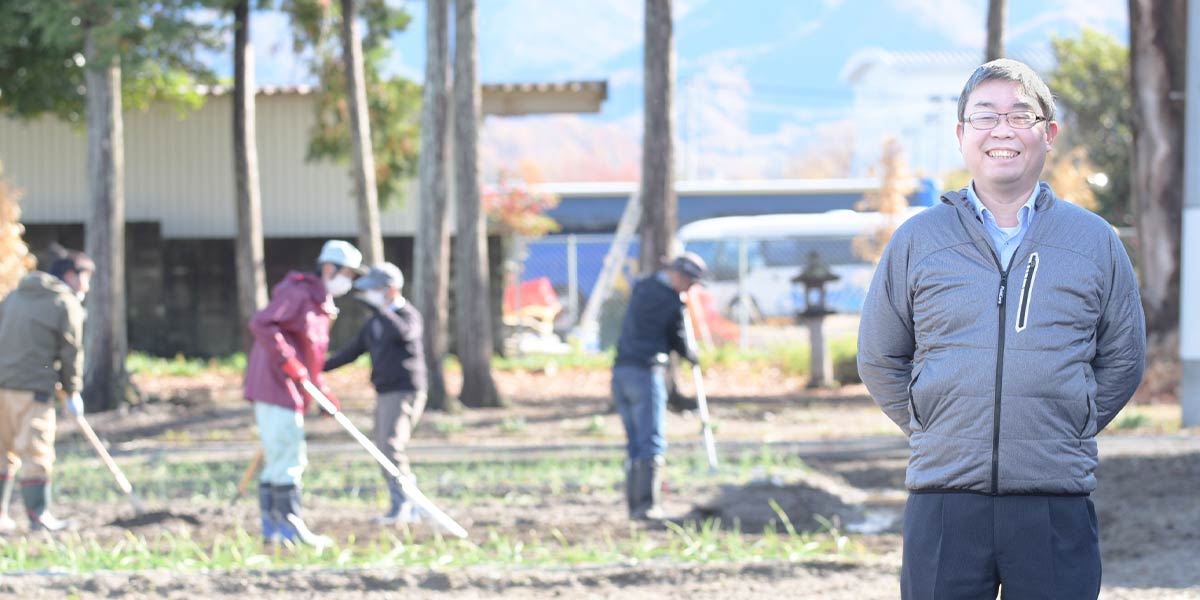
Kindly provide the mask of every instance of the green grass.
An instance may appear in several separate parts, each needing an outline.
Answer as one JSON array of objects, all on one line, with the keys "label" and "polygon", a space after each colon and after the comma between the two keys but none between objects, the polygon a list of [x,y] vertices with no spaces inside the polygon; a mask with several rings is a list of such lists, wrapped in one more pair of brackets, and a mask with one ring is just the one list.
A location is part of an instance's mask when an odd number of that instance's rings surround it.
[{"label": "green grass", "polygon": [[461,432],[465,430],[465,427],[461,421],[457,419],[443,419],[434,423],[433,427],[438,433],[444,435]]},{"label": "green grass", "polygon": [[1117,430],[1126,430],[1139,429],[1150,425],[1151,421],[1149,416],[1135,409],[1131,409],[1124,412],[1113,424],[1113,428]]},{"label": "green grass", "polygon": [[590,565],[634,564],[654,560],[697,563],[773,560],[800,560],[860,554],[861,548],[834,528],[815,533],[798,533],[789,525],[783,534],[769,528],[761,535],[750,536],[712,521],[682,525],[669,523],[666,537],[652,537],[633,525],[627,538],[614,539],[606,535],[599,539],[571,543],[555,528],[544,534],[533,532],[524,539],[490,530],[476,533],[477,541],[437,538],[417,542],[402,532],[380,534],[375,539],[361,542],[351,537],[321,551],[310,548],[265,548],[257,536],[240,528],[207,544],[195,541],[188,533],[165,531],[151,538],[127,533],[123,539],[105,543],[85,539],[77,533],[57,537],[43,536],[0,539],[0,572],[41,571],[83,573],[101,570],[127,571],[163,568],[178,572],[200,572],[214,569],[227,570],[299,568],[416,567],[442,569],[486,565],[513,567],[566,567]]},{"label": "green grass", "polygon": [[549,367],[577,369],[600,370],[611,368],[615,354],[612,349],[604,352],[593,354],[580,351],[575,351],[564,354],[527,354],[519,356],[503,357],[494,357],[492,361],[493,369],[501,371],[521,370],[530,371],[538,371],[545,370]]},{"label": "green grass", "polygon": [[[480,500],[518,501],[521,495],[615,492],[625,480],[621,457],[615,453],[610,457],[526,460],[520,461],[482,461],[414,464],[412,468],[423,490],[432,496],[468,503]],[[246,463],[238,461],[192,461],[178,462],[154,459],[135,461],[118,459],[138,495],[149,502],[183,498],[221,500],[233,497]],[[304,477],[306,493],[334,499],[347,505],[377,504],[386,492],[377,466],[364,453],[317,458],[313,456]],[[56,465],[55,494],[65,502],[122,502],[124,498],[107,472],[84,446],[60,449]],[[791,471],[808,468],[800,458],[765,446],[723,457],[729,469],[716,476],[712,484],[736,484],[780,470]],[[698,453],[679,453],[668,462],[668,480],[684,481],[707,469],[706,459]]]},{"label": "green grass", "polygon": [[[700,356],[702,365],[706,368],[717,368],[728,367],[738,364],[748,364],[763,368],[774,367],[787,374],[800,376],[809,375],[811,356],[811,349],[807,343],[797,343],[756,350],[740,351],[736,345],[730,344],[704,350]],[[857,341],[854,335],[833,338],[829,343],[829,350],[833,366],[835,379],[844,383],[859,383],[856,364]]]},{"label": "green grass", "polygon": [[[806,343],[797,343],[741,352],[734,343],[705,349],[701,354],[702,365],[706,368],[730,367],[735,364],[750,364],[762,367],[774,367],[793,375],[807,375],[809,370],[810,350]],[[198,376],[212,370],[223,372],[243,372],[246,364],[245,355],[240,353],[228,357],[208,359],[197,359],[180,356],[165,358],[134,352],[127,357],[126,365],[129,372],[152,376]],[[554,368],[565,369],[606,370],[612,367],[615,352],[611,349],[597,354],[576,350],[566,354],[530,354],[506,357],[497,356],[492,359],[492,369],[499,371],[543,371]],[[836,380],[844,382],[858,383],[857,369],[855,364],[856,342],[855,336],[844,336],[831,340],[830,345]],[[449,372],[461,372],[461,366],[454,356],[448,356],[444,368]],[[358,366],[369,366],[369,356],[363,355],[354,363]]]},{"label": "green grass", "polygon": [[602,415],[593,415],[588,421],[586,426],[583,428],[582,433],[589,436],[602,436],[606,434],[606,421]]},{"label": "green grass", "polygon": [[190,358],[178,355],[172,358],[157,357],[138,352],[131,352],[126,358],[126,367],[129,372],[152,376],[197,376],[212,371],[228,372],[233,371],[240,372],[245,370],[246,364],[245,354],[238,353],[228,357],[208,359]]},{"label": "green grass", "polygon": [[[452,568],[477,565],[520,567],[631,564],[651,560],[693,563],[760,560],[797,560],[860,553],[862,548],[830,522],[818,533],[797,532],[780,509],[775,507],[784,531],[746,532],[711,521],[668,526],[668,533],[652,535],[633,525],[628,534],[570,541],[558,530],[505,533],[491,529],[474,531],[471,540],[433,538],[415,542],[406,530],[382,532],[374,539],[342,538],[324,552],[303,548],[264,551],[258,535],[239,528],[206,541],[195,540],[187,529],[164,530],[148,537],[127,532],[122,539],[100,542],[77,534],[12,536],[0,539],[0,572],[42,570],[69,571],[164,569],[183,571],[301,568],[407,567]],[[619,495],[624,475],[620,457],[594,458],[419,464],[413,466],[422,488],[433,497],[460,505],[482,502],[526,503],[534,499],[601,494]],[[121,462],[140,497],[152,503],[185,498],[193,505],[218,504],[233,496],[244,464],[235,461],[177,462],[153,460]],[[306,491],[345,508],[381,504],[385,493],[377,467],[364,457],[342,456],[312,462],[305,478]],[[65,503],[124,502],[105,470],[79,448],[65,448],[57,465],[57,490]],[[775,472],[808,468],[798,457],[765,446],[726,457],[727,468],[708,484],[742,483]],[[668,463],[668,480],[684,481],[706,468],[703,456],[680,456]]]},{"label": "green grass", "polygon": [[511,434],[520,433],[526,431],[528,427],[527,421],[522,417],[504,417],[501,422],[499,428],[502,433],[507,434]]}]

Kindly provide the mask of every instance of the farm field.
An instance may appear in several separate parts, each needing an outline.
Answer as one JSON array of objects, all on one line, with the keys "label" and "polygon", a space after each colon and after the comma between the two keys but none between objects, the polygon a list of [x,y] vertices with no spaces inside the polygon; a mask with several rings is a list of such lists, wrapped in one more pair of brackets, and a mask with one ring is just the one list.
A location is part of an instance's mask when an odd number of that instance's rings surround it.
[{"label": "farm field", "polygon": [[[673,519],[662,525],[631,525],[624,516],[620,421],[608,411],[606,370],[570,368],[496,371],[509,408],[426,415],[413,439],[412,458],[421,489],[472,533],[468,540],[445,538],[428,523],[384,528],[372,523],[386,496],[378,470],[331,418],[310,418],[305,518],[314,529],[336,540],[327,551],[263,547],[258,535],[258,510],[253,491],[234,503],[238,482],[257,447],[250,407],[239,399],[237,373],[216,368],[187,374],[138,374],[141,391],[156,399],[122,414],[95,414],[91,420],[133,482],[149,512],[137,515],[71,423],[60,423],[56,512],[77,522],[76,531],[51,535],[19,529],[0,538],[0,596],[110,598],[348,597],[353,598],[755,598],[779,595],[837,600],[897,598],[906,443],[858,385],[816,392],[803,389],[804,379],[781,371],[733,364],[711,369],[706,380],[723,463],[714,473],[704,463],[694,414],[668,415],[667,509]],[[1094,496],[1101,524],[1105,571],[1103,599],[1196,598],[1200,593],[1200,574],[1194,567],[1200,548],[1200,431],[1177,431],[1178,405],[1132,406],[1101,439],[1100,488]],[[353,421],[368,429],[370,398],[365,369],[355,367],[331,380]]]}]

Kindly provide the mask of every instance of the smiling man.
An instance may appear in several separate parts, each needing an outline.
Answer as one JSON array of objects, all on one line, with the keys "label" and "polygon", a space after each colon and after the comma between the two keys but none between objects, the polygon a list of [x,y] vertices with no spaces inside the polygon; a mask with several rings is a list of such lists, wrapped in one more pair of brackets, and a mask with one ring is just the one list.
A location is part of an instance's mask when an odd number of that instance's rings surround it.
[{"label": "smiling man", "polygon": [[971,184],[903,224],[890,241],[868,292],[859,333],[859,372],[875,400],[908,437],[912,452],[905,480],[909,495],[903,527],[902,593],[905,599],[994,598],[1000,589],[1007,599],[1096,599],[1101,577],[1098,525],[1090,494],[1095,488],[1096,434],[1112,421],[1140,383],[1144,367],[1145,323],[1131,262],[1112,227],[1094,214],[1057,198],[1040,176],[1059,129],[1049,88],[1027,65],[1002,58],[979,67],[967,82],[959,98],[957,134]]}]

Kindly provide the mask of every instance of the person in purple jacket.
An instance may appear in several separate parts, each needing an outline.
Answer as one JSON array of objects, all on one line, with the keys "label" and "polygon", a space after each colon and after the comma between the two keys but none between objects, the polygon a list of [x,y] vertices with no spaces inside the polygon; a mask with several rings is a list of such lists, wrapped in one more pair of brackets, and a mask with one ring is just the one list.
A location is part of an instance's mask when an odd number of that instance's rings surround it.
[{"label": "person in purple jacket", "polygon": [[336,404],[336,398],[329,393],[321,376],[329,343],[330,326],[337,313],[333,298],[346,294],[361,271],[361,252],[345,241],[331,240],[325,243],[318,258],[315,272],[289,272],[273,290],[271,302],[248,323],[256,341],[248,360],[244,391],[245,398],[254,403],[256,420],[264,451],[264,464],[260,479],[259,495],[264,539],[269,542],[288,541],[321,547],[331,543],[327,537],[314,534],[300,516],[300,480],[307,463],[303,416],[312,400],[303,393],[302,382],[311,381]]}]

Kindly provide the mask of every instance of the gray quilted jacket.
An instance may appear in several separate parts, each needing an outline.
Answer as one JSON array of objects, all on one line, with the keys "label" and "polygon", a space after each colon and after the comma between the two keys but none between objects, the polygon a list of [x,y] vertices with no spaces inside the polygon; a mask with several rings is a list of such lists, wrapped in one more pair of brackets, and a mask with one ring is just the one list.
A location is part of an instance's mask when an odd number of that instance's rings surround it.
[{"label": "gray quilted jacket", "polygon": [[1111,226],[1094,214],[1055,197],[1049,186],[1041,183],[1033,221],[1007,270],[1002,269],[984,228],[964,191],[944,194],[942,203],[907,220],[891,239],[871,284],[862,313],[858,346],[859,372],[877,404],[908,436],[912,451],[905,484],[912,491],[964,491],[988,494],[1086,494],[1095,490],[1096,434],[1116,416],[1138,386],[1144,370],[1145,322],[1136,280],[1128,256]]}]

